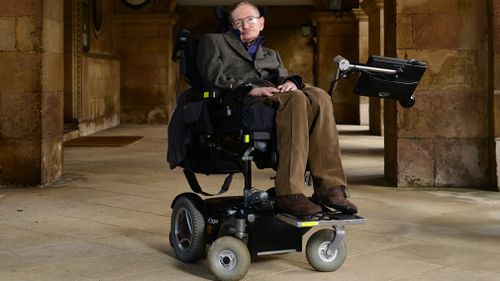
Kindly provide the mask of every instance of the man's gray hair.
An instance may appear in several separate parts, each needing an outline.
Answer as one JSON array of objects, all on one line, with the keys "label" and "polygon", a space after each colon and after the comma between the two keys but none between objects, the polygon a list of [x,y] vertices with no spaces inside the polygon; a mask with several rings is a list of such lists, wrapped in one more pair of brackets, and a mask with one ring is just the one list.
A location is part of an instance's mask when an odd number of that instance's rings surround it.
[{"label": "man's gray hair", "polygon": [[260,11],[257,5],[250,1],[239,1],[232,5],[229,11],[229,22],[231,22],[233,21],[232,14],[234,10],[243,5],[249,5],[253,7],[259,14],[259,18],[260,16]]}]

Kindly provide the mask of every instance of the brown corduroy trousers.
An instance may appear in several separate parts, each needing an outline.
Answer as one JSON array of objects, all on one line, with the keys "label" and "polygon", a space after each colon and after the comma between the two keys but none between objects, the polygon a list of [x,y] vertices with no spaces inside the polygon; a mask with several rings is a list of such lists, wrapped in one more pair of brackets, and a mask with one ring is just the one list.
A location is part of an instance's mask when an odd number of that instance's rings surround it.
[{"label": "brown corduroy trousers", "polygon": [[314,189],[317,191],[346,185],[346,180],[341,160],[338,136],[331,98],[323,89],[307,85],[303,89],[276,94],[263,100],[267,104],[272,103],[276,110],[276,125],[278,152],[278,163],[276,179],[276,195],[283,195],[303,193],[305,184],[304,179],[307,163],[313,178]]}]

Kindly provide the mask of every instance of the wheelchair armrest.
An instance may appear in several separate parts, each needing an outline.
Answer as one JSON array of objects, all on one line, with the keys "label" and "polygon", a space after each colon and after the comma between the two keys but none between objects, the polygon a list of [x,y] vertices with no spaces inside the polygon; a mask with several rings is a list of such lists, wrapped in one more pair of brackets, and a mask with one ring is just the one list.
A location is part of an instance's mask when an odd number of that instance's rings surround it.
[{"label": "wheelchair armrest", "polygon": [[210,110],[211,114],[212,115],[220,117],[223,116],[232,116],[232,108],[224,103],[224,99],[227,93],[223,90],[217,89],[212,89],[210,90],[194,90],[188,93],[186,97],[186,103],[190,103],[202,101],[207,101],[211,104],[216,106],[214,107],[212,106]]},{"label": "wheelchair armrest", "polygon": [[251,90],[251,86],[243,85],[233,90],[213,89],[199,89],[191,88],[191,90],[187,92],[184,99],[185,103],[188,103],[202,101],[215,101],[216,104],[227,106],[241,106],[243,98],[247,96],[248,92]]},{"label": "wheelchair armrest", "polygon": [[261,141],[270,140],[271,138],[271,134],[270,132],[258,131],[254,131],[256,132],[252,132],[251,137],[252,140],[257,141]]}]

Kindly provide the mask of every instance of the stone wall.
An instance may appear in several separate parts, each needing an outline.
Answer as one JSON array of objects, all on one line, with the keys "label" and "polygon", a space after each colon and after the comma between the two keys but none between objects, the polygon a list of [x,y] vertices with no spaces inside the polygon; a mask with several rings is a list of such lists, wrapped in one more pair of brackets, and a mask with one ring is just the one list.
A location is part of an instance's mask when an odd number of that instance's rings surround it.
[{"label": "stone wall", "polygon": [[[301,75],[304,82],[312,84],[318,84],[314,74],[315,58],[315,43],[313,38],[314,32],[313,22],[311,17],[312,7],[269,7],[264,33],[265,39],[264,46],[277,50],[282,58],[283,63],[290,73]],[[301,30],[302,26],[306,26],[311,27],[313,34],[310,36],[304,36]]]},{"label": "stone wall", "polygon": [[171,31],[174,20],[173,15],[163,14],[124,14],[115,16],[116,22],[116,44],[121,60],[121,81],[122,105],[121,122],[126,123],[141,123],[152,124],[167,123],[172,111],[174,100],[172,62],[171,63],[172,35]]},{"label": "stone wall", "polygon": [[[317,39],[315,73],[318,86],[326,90],[329,88],[330,84],[336,73],[336,69],[333,62],[333,58],[337,55],[341,55],[351,61],[355,62],[359,61],[359,24],[356,16],[352,13],[344,13],[341,18],[330,12],[316,12],[312,15],[315,22],[317,31],[316,33]],[[337,85],[333,99],[336,120],[338,124],[360,124],[359,96],[353,94],[353,89],[358,77],[354,75],[349,78],[340,81]]]},{"label": "stone wall", "polygon": [[428,68],[415,94],[417,102],[412,109],[403,109],[393,102],[385,105],[390,117],[385,125],[390,127],[390,135],[386,139],[386,152],[391,149],[392,156],[386,158],[386,176],[394,181],[399,186],[454,186],[483,188],[492,184],[490,181],[493,170],[490,165],[491,149],[489,131],[489,94],[488,67],[489,56],[487,35],[488,25],[488,10],[487,1],[449,0],[399,0],[395,2],[389,1],[387,12],[394,12],[389,18],[394,20],[385,26],[396,27],[394,35],[388,36],[395,41],[386,44],[386,54],[401,57],[420,59],[428,63]]},{"label": "stone wall", "polygon": [[105,56],[87,55],[83,58],[83,65],[82,114],[79,121],[79,127],[80,135],[88,135],[98,131],[106,129],[120,124],[120,64],[119,60]]},{"label": "stone wall", "polygon": [[121,61],[121,123],[157,124],[167,124],[175,103],[174,76],[174,65],[171,60],[174,36],[172,32],[172,28],[178,16],[170,13],[169,1],[154,1],[140,9],[131,9],[124,5],[121,1],[115,0],[115,45]]},{"label": "stone wall", "polygon": [[81,111],[78,117],[79,123],[79,135],[88,135],[120,124],[120,113],[121,109],[120,96],[120,61],[116,53],[114,41],[114,16],[113,3],[110,1],[102,1],[102,27],[98,29],[93,21],[94,15],[90,13],[89,50],[83,54],[82,63],[82,68]]},{"label": "stone wall", "polygon": [[0,184],[27,186],[41,185],[55,180],[61,176],[62,168],[63,89],[64,85],[63,64],[63,0],[4,0],[0,6],[0,63],[1,67],[0,72]]}]

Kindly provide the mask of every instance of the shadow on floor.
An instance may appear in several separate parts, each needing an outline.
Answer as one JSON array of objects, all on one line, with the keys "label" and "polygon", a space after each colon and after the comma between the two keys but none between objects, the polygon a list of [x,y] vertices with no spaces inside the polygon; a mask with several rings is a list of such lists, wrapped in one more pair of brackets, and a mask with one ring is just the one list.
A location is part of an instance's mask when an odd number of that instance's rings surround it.
[{"label": "shadow on floor", "polygon": [[386,187],[390,188],[394,186],[386,179],[382,176],[382,177],[377,175],[375,176],[370,175],[366,175],[364,176],[350,176],[348,177],[348,181],[349,185],[367,185],[379,187]]}]

